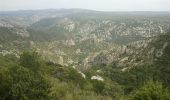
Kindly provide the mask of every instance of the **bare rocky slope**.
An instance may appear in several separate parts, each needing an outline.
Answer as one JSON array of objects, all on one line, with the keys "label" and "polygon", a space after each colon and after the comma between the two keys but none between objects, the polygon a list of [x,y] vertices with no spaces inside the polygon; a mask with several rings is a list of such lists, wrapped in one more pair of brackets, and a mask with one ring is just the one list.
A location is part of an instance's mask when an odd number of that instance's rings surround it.
[{"label": "bare rocky slope", "polygon": [[155,47],[151,45],[155,40],[157,36],[167,33],[170,27],[170,13],[148,12],[102,12],[86,10],[74,9],[70,10],[64,9],[59,10],[51,10],[29,11],[4,12],[0,12],[0,54],[4,56],[11,54],[19,57],[20,52],[24,50],[34,49],[35,50],[42,54],[45,60],[67,66],[71,66],[75,68],[82,69],[86,69],[93,66],[102,65],[107,65],[115,63],[120,67],[122,67],[122,71],[140,65],[148,63],[152,63],[155,59],[160,57],[163,55],[163,51],[169,43],[167,42],[162,43],[160,47]]}]

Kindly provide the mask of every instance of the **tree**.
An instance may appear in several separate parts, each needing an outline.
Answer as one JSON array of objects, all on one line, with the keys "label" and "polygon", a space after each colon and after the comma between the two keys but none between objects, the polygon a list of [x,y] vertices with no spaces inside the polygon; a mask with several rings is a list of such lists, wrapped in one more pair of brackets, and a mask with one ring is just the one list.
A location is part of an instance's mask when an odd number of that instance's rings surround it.
[{"label": "tree", "polygon": [[132,93],[130,99],[131,100],[170,100],[170,94],[168,90],[162,86],[162,84],[158,82],[148,81],[150,82],[145,83],[143,87],[142,85],[142,87],[138,89],[133,92]]},{"label": "tree", "polygon": [[46,100],[48,99],[48,95],[50,91],[49,92],[50,86],[50,85],[47,79],[46,79],[40,74],[38,74],[28,69],[21,66],[15,66],[11,67],[7,70],[2,73],[1,71],[0,75],[1,73],[1,78],[0,87],[2,94],[0,94],[0,97],[5,100]]},{"label": "tree", "polygon": [[98,93],[102,94],[105,86],[104,82],[96,80],[92,80],[91,83],[92,81],[94,91],[97,93]]},{"label": "tree", "polygon": [[1,68],[0,66],[0,99],[5,100],[45,100],[49,99],[49,96],[51,85],[49,80],[47,80],[45,72],[39,69],[42,68],[42,67],[44,63],[41,59],[37,52],[25,52],[21,55],[19,65],[17,61],[15,64],[11,64]]},{"label": "tree", "polygon": [[28,68],[34,71],[38,71],[40,67],[44,66],[43,65],[43,61],[42,61],[40,56],[37,52],[33,51],[34,52],[23,52],[20,57],[20,65],[24,67]]}]

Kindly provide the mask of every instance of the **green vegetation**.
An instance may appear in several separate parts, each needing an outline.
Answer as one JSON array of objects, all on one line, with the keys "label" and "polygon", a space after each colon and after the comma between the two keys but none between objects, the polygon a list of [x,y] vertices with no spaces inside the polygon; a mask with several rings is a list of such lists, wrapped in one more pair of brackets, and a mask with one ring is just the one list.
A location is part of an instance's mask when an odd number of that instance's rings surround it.
[{"label": "green vegetation", "polygon": [[[0,28],[0,100],[170,100],[170,33],[159,36],[160,32],[166,32],[169,27],[170,17],[168,16],[134,16],[131,15],[127,16],[117,14],[102,13],[96,12],[96,14],[87,13],[65,14],[67,15],[56,13],[61,17],[43,17],[44,19],[35,22],[36,17],[26,15],[20,18],[16,17],[17,18],[6,17],[2,18],[2,24]],[[120,66],[122,60],[126,56],[128,57],[127,64],[128,65]],[[92,77],[98,77],[104,79],[102,80],[92,79]],[[23,26],[25,21],[30,24]],[[16,19],[23,21],[14,21],[11,21]],[[26,32],[30,36],[24,36]],[[128,67],[123,72],[124,67]],[[132,66],[141,61],[141,63]],[[161,55],[159,58],[156,54]],[[111,60],[115,61],[110,64]],[[144,46],[144,50],[140,48]],[[34,20],[32,23],[30,19]],[[128,53],[121,53],[124,51]]]},{"label": "green vegetation", "polygon": [[[96,68],[102,68],[100,67],[96,67],[92,69],[85,72],[87,74],[87,78],[83,78],[80,73],[78,73],[75,69],[50,62],[46,62],[42,60],[40,55],[36,52],[25,52],[21,54],[20,59],[16,60],[12,57],[8,56],[4,57],[1,56],[0,63],[1,61],[0,68],[0,99],[5,100],[59,100],[85,100],[110,100],[114,99],[119,100],[127,100],[125,99],[134,100],[169,100],[170,98],[169,90],[164,86],[169,87],[167,84],[168,79],[165,81],[163,77],[160,81],[159,76],[160,80],[163,74],[166,77],[170,77],[164,74],[157,71],[163,71],[154,66],[141,66],[127,72],[120,72],[118,68],[111,66],[105,66],[105,72],[100,74],[106,77],[104,82],[95,80],[90,80],[90,76],[96,73],[92,70],[96,70]],[[163,60],[167,63],[164,66],[168,65],[169,60]],[[160,82],[154,81],[150,81],[151,79],[155,80],[159,80]],[[163,61],[160,59],[155,63],[159,63],[159,61]],[[157,73],[161,74],[160,77]],[[162,60],[165,57],[163,56]],[[157,76],[154,75],[157,74]]]},{"label": "green vegetation", "polygon": [[[111,97],[99,94],[94,91],[93,90],[92,83],[89,82],[91,81],[86,80],[74,69],[70,67],[66,67],[56,64],[51,63],[47,63],[41,59],[40,55],[36,52],[25,52],[21,54],[20,59],[15,61],[15,62],[11,59],[7,57],[1,57],[0,62],[1,62],[0,67],[0,99],[5,100],[54,100],[58,99],[71,100],[81,100],[85,98],[92,100],[96,100],[104,98],[111,99]],[[8,60],[8,65],[7,65],[3,63],[7,63]]]},{"label": "green vegetation", "polygon": [[[35,54],[33,53],[26,53],[26,52],[22,54],[21,57],[20,61],[5,67],[3,66],[1,66],[0,75],[0,81],[1,79],[0,85],[1,91],[0,95],[2,100],[33,100],[42,99],[46,99],[50,98],[48,96],[50,85],[48,81],[43,74],[43,73],[34,71],[38,69],[32,69],[28,68],[25,64],[29,64],[28,63],[32,64],[36,64],[36,66],[31,66],[34,67],[42,67],[36,62],[37,58],[35,61],[34,57],[36,58],[35,56],[31,56]],[[27,59],[28,56],[28,54],[31,59]],[[26,63],[23,63],[24,62]]]},{"label": "green vegetation", "polygon": [[161,83],[157,82],[149,81],[140,88],[133,92],[131,97],[130,100],[169,100],[170,98],[170,93],[167,89],[163,87]]}]

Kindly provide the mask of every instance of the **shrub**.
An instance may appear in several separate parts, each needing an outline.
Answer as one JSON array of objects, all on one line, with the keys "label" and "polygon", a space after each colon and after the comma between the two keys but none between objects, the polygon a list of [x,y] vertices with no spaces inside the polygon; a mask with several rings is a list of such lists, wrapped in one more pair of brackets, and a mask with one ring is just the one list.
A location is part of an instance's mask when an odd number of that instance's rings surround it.
[{"label": "shrub", "polygon": [[170,94],[168,90],[162,86],[162,84],[158,82],[148,81],[150,82],[145,83],[143,87],[142,85],[142,87],[138,89],[133,92],[132,93],[130,99],[131,100],[170,100]]}]

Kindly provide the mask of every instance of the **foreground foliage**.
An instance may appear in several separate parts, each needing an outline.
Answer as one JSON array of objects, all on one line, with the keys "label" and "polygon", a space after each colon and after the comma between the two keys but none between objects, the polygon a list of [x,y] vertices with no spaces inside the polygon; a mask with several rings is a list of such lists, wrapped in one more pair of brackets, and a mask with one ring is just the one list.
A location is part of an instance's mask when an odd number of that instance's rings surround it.
[{"label": "foreground foliage", "polygon": [[150,82],[148,82],[143,86],[137,90],[132,93],[132,95],[131,100],[169,100],[170,98],[170,94],[167,89],[162,86],[163,85],[158,82],[148,81]]}]

